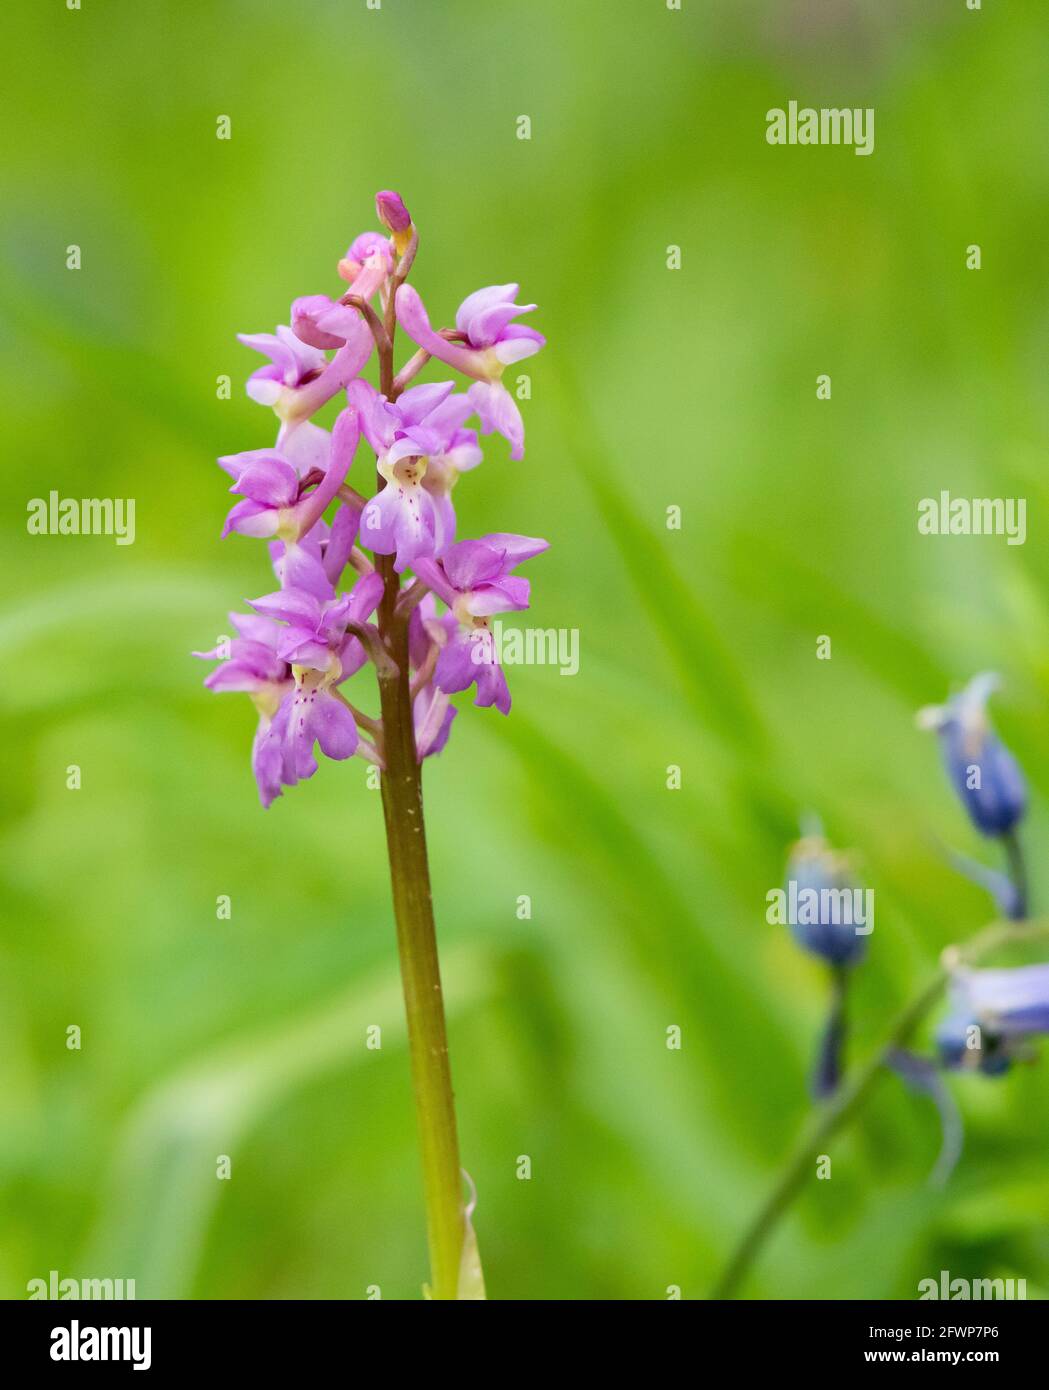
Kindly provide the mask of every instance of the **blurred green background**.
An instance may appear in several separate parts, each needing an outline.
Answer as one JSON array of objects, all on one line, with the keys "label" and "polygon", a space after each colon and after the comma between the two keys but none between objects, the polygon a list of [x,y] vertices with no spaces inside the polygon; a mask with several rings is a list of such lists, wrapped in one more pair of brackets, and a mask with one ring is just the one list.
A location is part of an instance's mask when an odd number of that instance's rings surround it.
[{"label": "blurred green background", "polygon": [[[503,528],[550,537],[551,552],[532,565],[534,624],[580,629],[581,672],[512,668],[513,715],[464,708],[446,754],[427,765],[427,805],[461,1129],[490,1297],[686,1299],[703,1296],[801,1125],[826,981],[764,914],[802,811],[819,812],[834,843],[858,848],[878,905],[869,961],[856,983],[854,1057],[866,1053],[945,947],[987,922],[988,900],[946,868],[938,840],[982,854],[912,713],[988,666],[1004,673],[998,725],[1029,773],[1036,903],[1048,901],[1049,683],[1046,421],[1049,23],[1041,0],[967,10],[964,0],[683,0],[553,0],[213,1],[15,0],[5,8],[2,353],[5,393],[2,858],[4,922],[0,951],[0,1294],[19,1299],[34,1276],[135,1276],[140,1297],[418,1297],[425,1270],[421,1198],[379,805],[360,761],[323,768],[263,814],[248,768],[254,714],[244,698],[209,696],[190,653],[229,631],[226,610],[271,587],[260,546],[217,536],[228,501],[216,455],[271,443],[273,418],[242,394],[257,359],[233,334],[273,329],[296,294],[339,291],[333,264],[373,218],[374,190],[400,189],[422,232],[414,281],[442,323],[472,288],[518,279],[550,346],[531,365],[527,460],[512,465],[500,439],[457,493],[462,535]],[[939,1144],[935,1112],[890,1077],[832,1149],[834,1179],[807,1189],[745,1285],[752,1297],[913,1297],[927,1275],[1027,1277],[1030,1297],[1049,1287],[1049,1060],[993,1082],[952,1081],[966,1119],[967,1149],[946,1192],[925,1186]],[[766,109],[801,104],[876,107],[876,153],[767,146]],[[917,501],[944,487],[960,496],[1026,496],[1029,541],[917,535]],[[58,494],[137,498],[137,542],[27,535],[26,501]],[[816,401],[817,374],[832,375],[832,401]],[[382,1051],[364,1048],[368,1025],[382,1025]]]}]

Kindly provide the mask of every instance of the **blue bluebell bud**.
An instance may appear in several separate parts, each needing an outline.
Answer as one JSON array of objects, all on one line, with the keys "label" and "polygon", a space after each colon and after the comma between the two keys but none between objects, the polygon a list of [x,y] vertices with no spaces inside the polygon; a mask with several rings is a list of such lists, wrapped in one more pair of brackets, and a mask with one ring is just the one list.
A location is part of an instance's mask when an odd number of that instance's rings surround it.
[{"label": "blue bluebell bud", "polygon": [[873,927],[873,896],[870,890],[860,890],[855,883],[848,857],[831,849],[820,835],[809,835],[794,845],[788,864],[784,895],[785,919],[798,945],[835,966],[852,966],[864,958],[866,939]]},{"label": "blue bluebell bud", "polygon": [[989,697],[999,684],[998,677],[992,673],[984,673],[973,678],[965,689],[942,706],[926,708],[919,713],[919,725],[938,731],[946,770],[974,825],[982,833],[989,836],[1005,835],[1014,828],[1025,812],[1027,797],[1025,781],[1016,760],[991,730],[986,708]]}]

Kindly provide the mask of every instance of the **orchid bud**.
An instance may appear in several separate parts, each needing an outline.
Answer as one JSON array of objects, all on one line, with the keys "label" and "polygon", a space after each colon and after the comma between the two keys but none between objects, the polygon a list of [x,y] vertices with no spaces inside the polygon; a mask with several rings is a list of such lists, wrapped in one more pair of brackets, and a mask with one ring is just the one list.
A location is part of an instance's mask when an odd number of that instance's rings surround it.
[{"label": "orchid bud", "polygon": [[403,255],[409,245],[412,229],[412,220],[399,194],[390,190],[383,190],[376,194],[375,202],[377,215],[380,221],[391,233],[398,255]]}]

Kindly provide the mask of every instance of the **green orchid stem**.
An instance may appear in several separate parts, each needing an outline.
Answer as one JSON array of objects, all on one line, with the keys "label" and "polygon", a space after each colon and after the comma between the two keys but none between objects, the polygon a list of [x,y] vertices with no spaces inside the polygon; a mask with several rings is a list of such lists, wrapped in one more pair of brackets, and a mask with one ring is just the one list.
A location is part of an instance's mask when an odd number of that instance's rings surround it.
[{"label": "green orchid stem", "polygon": [[957,965],[974,965],[999,948],[1049,938],[1049,920],[1036,923],[992,925],[962,947],[949,948],[937,973],[896,1017],[883,1046],[858,1068],[823,1106],[813,1112],[771,1191],[744,1232],[710,1296],[714,1299],[732,1298],[783,1215],[814,1172],[815,1161],[829,1139],[851,1118],[871,1093],[892,1049],[906,1044],[916,1027],[939,999]]},{"label": "green orchid stem", "polygon": [[[422,1165],[431,1274],[430,1297],[436,1300],[458,1300],[466,1226],[457,1130],[426,842],[421,773],[415,743],[410,676],[408,614],[397,614],[401,588],[392,555],[375,556],[375,567],[386,585],[378,611],[378,626],[388,660],[376,662],[384,740],[384,767],[381,786]],[[396,326],[392,290],[386,323],[375,337],[380,366],[380,391],[392,402],[400,393],[394,381],[392,344]],[[402,258],[403,280],[417,244],[414,235],[409,256]],[[384,478],[376,476],[376,491],[384,487]]]},{"label": "green orchid stem", "polygon": [[416,753],[410,692],[407,624],[394,614],[399,582],[392,569],[393,557],[380,557],[377,566],[386,579],[386,595],[380,607],[379,623],[394,666],[378,674],[386,762],[381,785],[422,1162],[431,1273],[430,1295],[433,1299],[457,1300],[465,1226],[461,1170],[427,854],[420,767]]}]

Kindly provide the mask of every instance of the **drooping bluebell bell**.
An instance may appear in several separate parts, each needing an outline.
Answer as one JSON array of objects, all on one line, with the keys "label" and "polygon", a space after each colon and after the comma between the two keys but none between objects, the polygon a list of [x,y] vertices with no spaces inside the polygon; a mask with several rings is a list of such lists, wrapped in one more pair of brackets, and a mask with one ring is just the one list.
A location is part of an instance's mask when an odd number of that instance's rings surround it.
[{"label": "drooping bluebell bell", "polygon": [[918,713],[920,727],[935,729],[939,733],[945,769],[976,829],[987,836],[1002,836],[1013,830],[1025,812],[1027,800],[1026,784],[1017,762],[991,729],[986,707],[990,696],[1001,684],[995,673],[983,673],[973,678],[965,688],[942,706],[928,707]]},{"label": "drooping bluebell bell", "polygon": [[943,1065],[954,1070],[977,1070],[986,1075],[1000,1075],[1008,1071],[1014,1061],[1030,1055],[1030,1041],[1037,1035],[1049,1033],[1049,962],[1028,966],[992,969],[967,969],[957,971],[952,982],[949,1013],[936,1031],[936,1043]]}]

